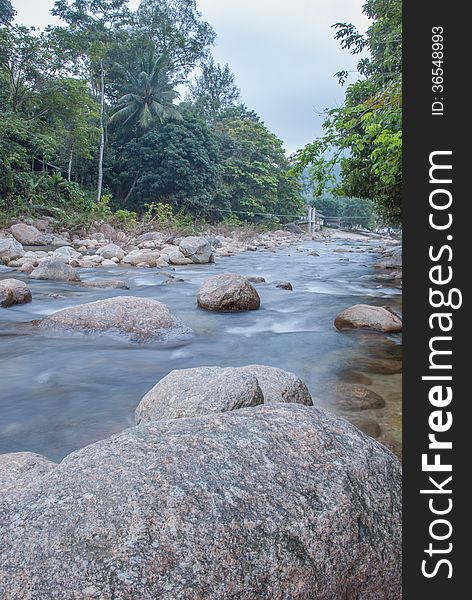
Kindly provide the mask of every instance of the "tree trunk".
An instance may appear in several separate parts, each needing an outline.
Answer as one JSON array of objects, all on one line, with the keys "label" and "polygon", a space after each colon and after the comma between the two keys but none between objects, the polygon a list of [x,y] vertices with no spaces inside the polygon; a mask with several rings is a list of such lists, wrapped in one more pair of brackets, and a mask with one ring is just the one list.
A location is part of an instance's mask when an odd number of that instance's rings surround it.
[{"label": "tree trunk", "polygon": [[131,186],[131,187],[123,201],[123,204],[126,205],[131,195],[134,190],[140,175],[138,172],[135,177]]},{"label": "tree trunk", "polygon": [[67,175],[69,183],[71,180],[72,165],[73,157],[73,152],[71,148],[70,152],[68,164],[68,175]]},{"label": "tree trunk", "polygon": [[97,196],[97,202],[100,202],[102,193],[103,173],[103,162],[105,139],[105,124],[104,120],[105,100],[104,73],[103,62],[102,60],[100,63],[100,133],[101,131],[100,138],[99,152],[98,173]]}]

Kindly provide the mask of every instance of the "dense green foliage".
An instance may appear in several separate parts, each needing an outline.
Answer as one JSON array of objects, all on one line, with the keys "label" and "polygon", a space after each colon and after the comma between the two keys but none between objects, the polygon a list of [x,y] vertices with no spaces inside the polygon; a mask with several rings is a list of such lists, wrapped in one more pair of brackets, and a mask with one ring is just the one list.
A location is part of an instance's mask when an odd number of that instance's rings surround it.
[{"label": "dense green foliage", "polygon": [[[187,214],[210,221],[225,220],[236,210],[238,219],[256,221],[262,214],[291,215],[300,213],[303,203],[297,178],[292,173],[281,143],[242,102],[230,67],[216,64],[209,53],[216,34],[196,9],[195,0],[143,0],[135,12],[130,11],[127,0],[57,0],[52,11],[63,23],[40,31],[12,23],[14,13],[9,0],[0,0],[0,203],[0,208],[7,212],[61,215],[83,210],[95,215],[118,210],[124,220],[134,211],[144,213],[151,206],[166,204],[174,214]],[[178,90],[184,90],[185,101],[180,103]]]},{"label": "dense green foliage", "polygon": [[[365,36],[358,33],[352,24],[336,23],[336,38],[353,54],[363,53],[368,55],[358,62],[359,79],[347,87],[344,103],[341,107],[328,110],[324,124],[325,134],[297,153],[297,167],[300,172],[309,165],[317,196],[333,185],[333,166],[339,164],[341,168],[341,178],[336,188],[338,194],[372,199],[386,218],[393,221],[401,218],[402,144],[402,128],[401,37],[401,0],[367,0],[362,10],[373,21]],[[343,84],[349,73],[342,71],[337,74]]]},{"label": "dense green foliage", "polygon": [[342,226],[349,228],[353,228],[358,226],[367,229],[371,229],[376,225],[375,214],[375,208],[372,201],[361,198],[340,196],[334,196],[325,194],[316,198],[314,203],[315,207],[323,216],[332,217],[340,217]]}]

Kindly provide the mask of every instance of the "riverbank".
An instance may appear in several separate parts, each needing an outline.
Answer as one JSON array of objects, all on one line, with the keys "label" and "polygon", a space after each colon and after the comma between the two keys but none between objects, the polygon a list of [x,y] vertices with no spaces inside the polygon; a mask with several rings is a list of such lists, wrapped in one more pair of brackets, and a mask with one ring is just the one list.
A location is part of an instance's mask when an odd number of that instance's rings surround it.
[{"label": "riverbank", "polygon": [[[125,428],[140,398],[161,378],[173,369],[204,365],[237,366],[252,363],[270,364],[297,373],[308,385],[317,404],[347,418],[397,452],[401,453],[401,334],[390,335],[365,330],[337,332],[333,325],[336,315],[349,306],[359,303],[389,305],[401,313],[401,283],[394,275],[399,269],[376,267],[398,246],[394,241],[360,234],[334,230],[314,235],[258,232],[249,241],[227,235],[215,237],[222,245],[212,249],[214,262],[153,267],[146,263],[131,264],[122,261],[129,246],[98,235],[90,235],[91,244],[77,260],[71,252],[80,252],[82,237],[60,248],[57,257],[80,277],[79,281],[31,278],[23,267],[37,268],[59,250],[51,247],[25,247],[23,261],[11,260],[0,277],[22,279],[32,290],[33,302],[0,311],[3,334],[8,346],[2,355],[4,416],[2,451],[34,450],[59,460],[66,453]],[[194,337],[184,342],[158,347],[135,346],[121,340],[75,336],[35,330],[30,324],[67,307],[123,295],[160,300],[196,332]],[[207,277],[229,271],[252,278],[261,298],[261,310],[234,314],[207,313],[196,307],[197,290]],[[177,237],[170,252],[162,232],[147,232],[160,239],[138,241],[138,252],[151,257],[178,250],[181,240]],[[356,409],[356,401],[347,410],[342,398],[360,394],[382,397],[382,407]],[[112,243],[122,249],[123,258],[107,259],[98,253]],[[281,281],[291,283],[292,291],[277,287]],[[86,267],[76,266],[80,259]]]}]

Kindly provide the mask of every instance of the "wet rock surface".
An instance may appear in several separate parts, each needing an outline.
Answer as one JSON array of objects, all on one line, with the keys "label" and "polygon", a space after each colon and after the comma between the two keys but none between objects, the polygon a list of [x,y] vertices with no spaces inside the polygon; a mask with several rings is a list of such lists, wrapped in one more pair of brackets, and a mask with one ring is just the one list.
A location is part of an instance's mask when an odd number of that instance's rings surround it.
[{"label": "wet rock surface", "polygon": [[15,304],[24,304],[32,301],[32,296],[31,291],[27,285],[23,281],[11,278],[13,279],[6,279],[0,280],[0,290],[1,306],[6,307]]},{"label": "wet rock surface", "polygon": [[74,268],[58,259],[50,258],[44,258],[41,262],[30,274],[29,276],[34,279],[64,281],[80,281],[80,277],[78,273]]},{"label": "wet rock surface", "polygon": [[335,327],[339,330],[357,328],[365,328],[372,329],[388,333],[400,332],[402,329],[402,322],[399,316],[392,311],[387,307],[381,307],[364,304],[358,304],[348,308],[336,316],[335,323]]},{"label": "wet rock surface", "polygon": [[76,331],[86,333],[97,333],[120,334],[127,336],[130,340],[143,342],[160,341],[169,341],[175,339],[185,339],[194,332],[170,312],[166,305],[155,300],[130,296],[121,296],[83,304],[62,310],[52,314],[38,324],[40,328],[46,329]]},{"label": "wet rock surface", "polygon": [[257,406],[265,401],[256,376],[238,368],[198,367],[193,369],[175,370],[165,377],[145,395],[137,407],[135,415],[137,425],[144,421],[163,419],[171,419],[197,416],[234,410],[245,407]]},{"label": "wet rock surface", "polygon": [[399,462],[388,450],[346,422],[316,408],[292,404],[273,404],[197,418],[149,422],[72,454],[45,475],[5,500],[1,509],[3,551],[0,572],[0,597],[10,600],[101,598],[187,600],[241,598],[248,600],[331,600],[341,598],[372,600],[397,600],[401,595],[401,478]]},{"label": "wet rock surface", "polygon": [[240,275],[229,273],[226,273],[210,277],[203,283],[198,292],[197,299],[198,306],[206,310],[226,312],[256,310],[260,307],[260,297],[256,290],[246,278]]},{"label": "wet rock surface", "polygon": [[362,410],[383,408],[385,405],[385,400],[378,394],[361,385],[340,383],[336,385],[335,392],[334,402],[336,406],[344,410],[350,410],[357,411]]}]

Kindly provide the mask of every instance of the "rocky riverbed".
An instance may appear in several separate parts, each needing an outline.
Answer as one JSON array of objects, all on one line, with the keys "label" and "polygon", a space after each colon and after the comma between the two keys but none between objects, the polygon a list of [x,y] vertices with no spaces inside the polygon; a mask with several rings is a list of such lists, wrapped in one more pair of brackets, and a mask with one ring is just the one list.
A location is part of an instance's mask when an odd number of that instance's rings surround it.
[{"label": "rocky riverbed", "polygon": [[[400,596],[400,465],[386,446],[401,455],[401,247],[391,239],[337,231],[321,232],[312,237],[285,231],[265,233],[243,240],[236,235],[171,237],[157,230],[132,238],[105,226],[85,238],[64,233],[50,234],[47,223],[20,225],[0,233],[0,314],[2,371],[0,453],[1,472],[0,516],[6,526],[9,550],[0,568],[0,592],[7,598],[187,598],[308,599],[356,598],[397,600]],[[64,576],[70,583],[64,596]]]}]

